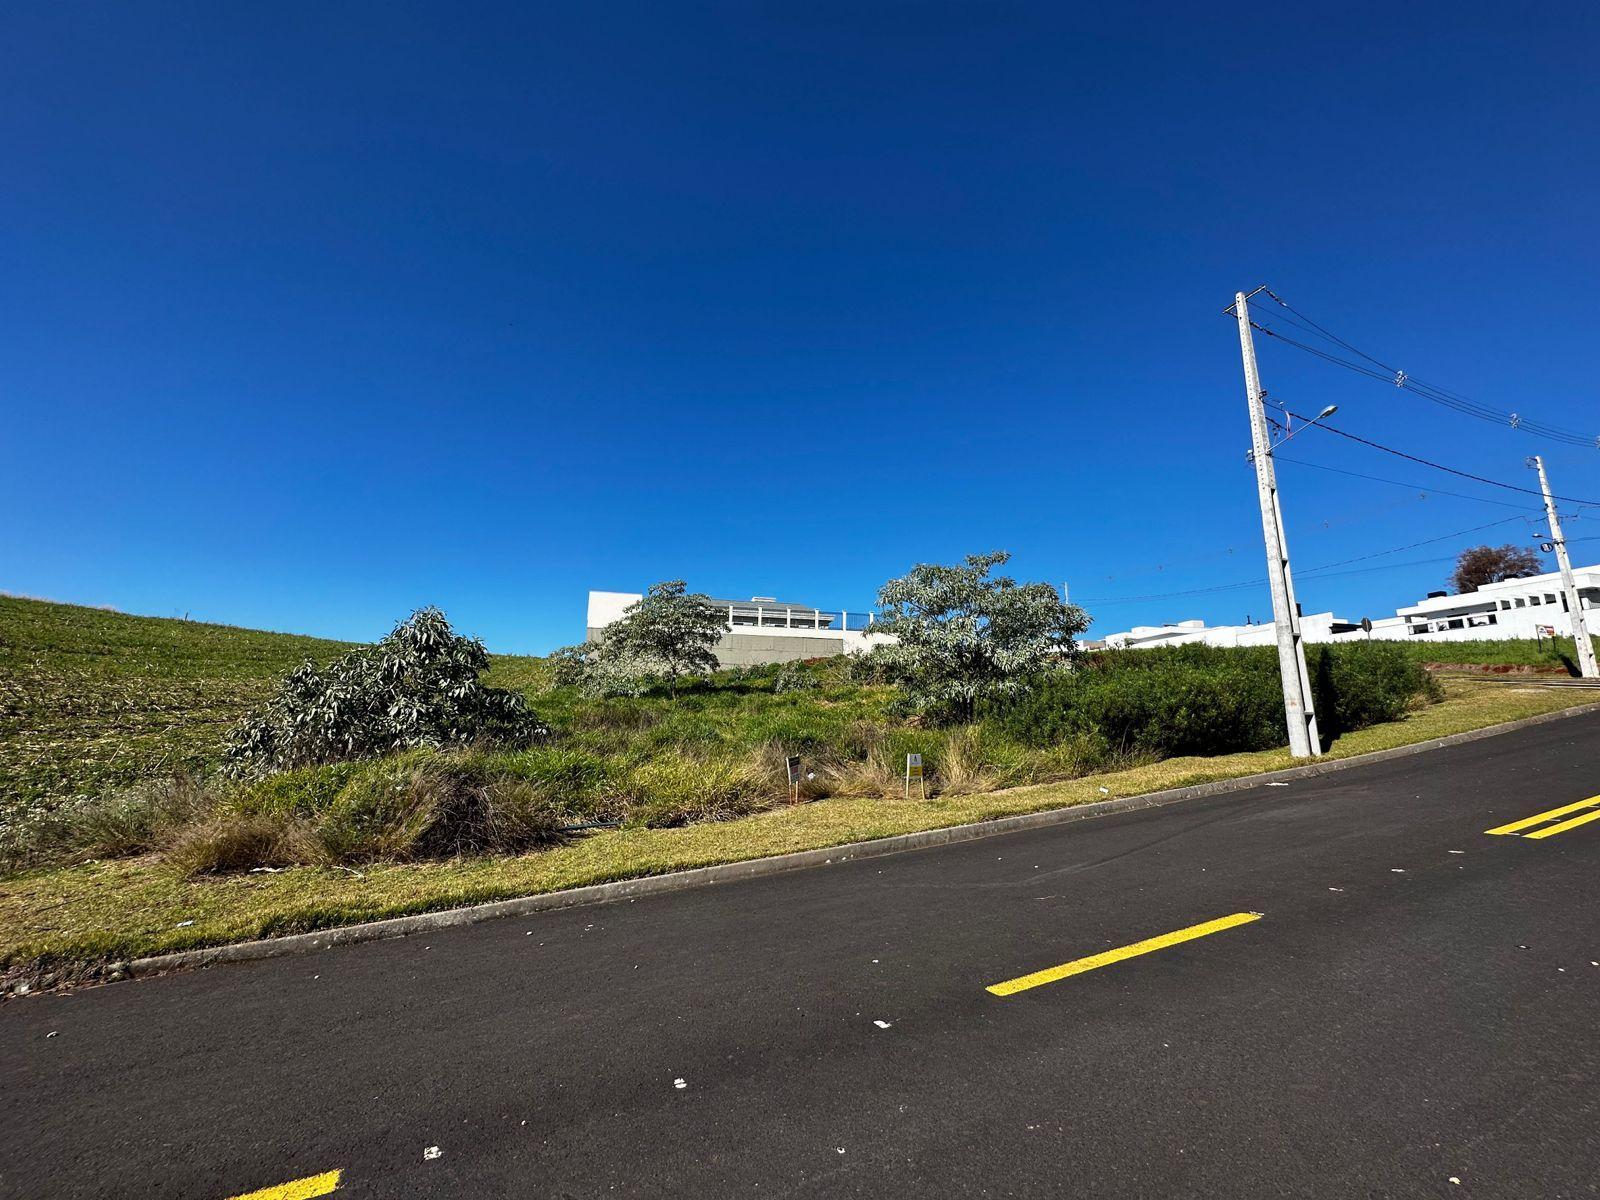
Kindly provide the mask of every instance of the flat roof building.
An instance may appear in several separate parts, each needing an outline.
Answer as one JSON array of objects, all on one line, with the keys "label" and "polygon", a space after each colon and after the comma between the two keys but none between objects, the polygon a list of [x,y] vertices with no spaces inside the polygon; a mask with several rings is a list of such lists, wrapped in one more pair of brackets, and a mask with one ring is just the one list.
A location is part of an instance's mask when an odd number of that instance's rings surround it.
[{"label": "flat roof building", "polygon": [[[1573,625],[1558,572],[1482,585],[1474,592],[1459,594],[1436,591],[1414,604],[1397,609],[1394,616],[1372,620],[1370,633],[1359,621],[1340,620],[1330,612],[1302,615],[1301,624],[1304,641],[1314,643],[1366,639],[1455,641],[1535,638],[1541,636],[1571,636]],[[1275,644],[1275,626],[1270,622],[1208,627],[1202,621],[1192,620],[1156,626],[1143,626],[1105,636],[1106,645],[1117,649],[1198,643],[1221,646]],[[1600,565],[1574,569],[1574,576],[1590,635],[1600,634]]]},{"label": "flat roof building", "polygon": [[[714,650],[722,667],[759,665],[864,652],[882,638],[872,630],[874,613],[828,610],[769,597],[753,597],[747,600],[715,599],[711,602],[726,610],[726,632]],[[588,595],[587,640],[594,641],[605,627],[622,618],[628,607],[642,599],[641,593],[591,591]]]}]

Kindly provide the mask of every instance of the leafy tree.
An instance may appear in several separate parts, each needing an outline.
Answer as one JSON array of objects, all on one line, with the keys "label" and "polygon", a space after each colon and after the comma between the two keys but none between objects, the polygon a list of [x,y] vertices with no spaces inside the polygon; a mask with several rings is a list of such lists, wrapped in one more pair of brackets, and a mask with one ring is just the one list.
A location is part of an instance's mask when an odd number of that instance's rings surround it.
[{"label": "leafy tree", "polygon": [[1544,569],[1535,552],[1530,548],[1507,544],[1497,547],[1484,545],[1466,549],[1459,557],[1450,582],[1456,592],[1463,593],[1474,591],[1485,584],[1543,574]]},{"label": "leafy tree", "polygon": [[323,669],[308,661],[283,678],[273,699],[231,731],[224,751],[229,772],[246,775],[387,753],[406,748],[466,743],[483,739],[523,744],[547,733],[520,693],[483,686],[478,677],[490,660],[482,641],[455,634],[441,611],[430,606],[413,613],[378,644],[354,649]]},{"label": "leafy tree", "polygon": [[547,658],[550,669],[550,680],[556,686],[580,685],[584,682],[590,670],[594,646],[587,644],[564,646],[552,651]]},{"label": "leafy tree", "polygon": [[990,577],[990,570],[1009,561],[1008,552],[968,556],[962,566],[918,565],[904,577],[887,582],[879,592],[880,616],[873,629],[896,640],[875,647],[871,658],[903,686],[909,699],[920,709],[971,721],[978,701],[1019,692],[1039,672],[1069,661],[1075,650],[1073,638],[1087,627],[1090,618],[1079,608],[1063,602],[1053,586],[1046,583],[1018,584],[1010,577]]},{"label": "leafy tree", "polygon": [[651,676],[664,678],[674,697],[678,680],[684,676],[715,672],[719,664],[713,649],[726,631],[726,612],[703,594],[688,594],[682,579],[652,584],[646,595],[626,610],[623,617],[604,629],[589,660],[588,683],[591,689],[615,693],[630,680],[638,681]]}]

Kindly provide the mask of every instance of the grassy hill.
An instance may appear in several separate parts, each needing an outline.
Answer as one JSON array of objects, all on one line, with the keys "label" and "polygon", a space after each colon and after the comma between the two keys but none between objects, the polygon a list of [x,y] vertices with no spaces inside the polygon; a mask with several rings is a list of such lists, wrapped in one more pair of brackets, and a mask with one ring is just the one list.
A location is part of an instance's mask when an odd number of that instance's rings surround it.
[{"label": "grassy hill", "polygon": [[[99,793],[152,773],[185,771],[215,762],[228,727],[269,693],[273,680],[307,658],[326,662],[349,647],[349,643],[175,619],[136,616],[65,604],[0,596],[0,815]],[[1438,663],[1517,663],[1561,670],[1559,651],[1548,645],[1542,653],[1529,642],[1405,645],[1410,656]],[[543,659],[497,655],[488,682],[529,692],[542,691]]]},{"label": "grassy hill", "polygon": [[346,649],[346,643],[167,618],[141,617],[64,604],[0,597],[0,812],[49,805],[131,781],[152,771],[189,769],[215,760],[227,729],[251,706],[267,695],[275,678],[308,657],[326,661]]},{"label": "grassy hill", "polygon": [[[79,797],[107,797],[86,810],[117,817],[126,798],[106,795],[142,777],[179,774],[215,763],[230,725],[269,694],[276,679],[308,657],[325,662],[348,648],[334,641],[0,597],[0,859],[25,865],[0,874],[0,986],[8,973],[335,924],[886,835],[1287,765],[1285,749],[1248,749],[1240,687],[1276,695],[1271,650],[1184,656],[1140,651],[1105,659],[1056,705],[1022,706],[969,726],[932,726],[897,710],[896,691],[835,661],[807,667],[808,687],[779,686],[779,670],[728,672],[670,694],[599,700],[551,684],[545,659],[496,656],[487,682],[525,691],[556,732],[549,743],[512,750],[487,747],[308,768],[243,785],[206,785],[205,804],[177,823],[130,843],[126,827],[73,825]],[[384,838],[410,809],[389,810],[398,785],[419,802],[449,801],[458,783],[473,794],[532,797],[568,823],[621,818],[625,827],[558,839],[531,852],[370,853],[339,840],[345,819]],[[1412,706],[1398,720],[1339,736],[1330,752],[1337,757],[1586,702],[1592,693],[1461,680],[1451,684],[1444,704]],[[1174,704],[1209,720],[1206,758],[1163,756],[1194,753],[1075,734],[1039,738],[1051,714],[1098,696],[1127,699],[1167,734]],[[183,857],[180,847],[225,847],[266,827],[301,839],[287,859],[267,845],[278,871],[247,875],[233,859]],[[931,764],[929,799],[902,799],[901,763],[911,750]],[[801,787],[810,804],[789,806],[783,755],[800,752],[814,772]],[[1433,660],[1480,662],[1494,647],[1427,647]],[[1382,678],[1357,674],[1352,695],[1382,691]],[[1498,657],[1525,661],[1528,647],[1512,643]],[[1207,674],[1233,667],[1225,687]],[[77,841],[50,840],[64,827]]]}]

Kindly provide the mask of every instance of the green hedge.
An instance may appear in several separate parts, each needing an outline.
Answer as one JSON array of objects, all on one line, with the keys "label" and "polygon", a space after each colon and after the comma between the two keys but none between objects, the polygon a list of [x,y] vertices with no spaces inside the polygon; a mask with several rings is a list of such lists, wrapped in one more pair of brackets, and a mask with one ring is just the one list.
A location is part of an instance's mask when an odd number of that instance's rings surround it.
[{"label": "green hedge", "polygon": [[[1180,647],[1106,652],[1092,657],[1077,669],[1045,677],[1028,695],[994,710],[988,715],[1007,735],[1032,745],[1049,745],[1084,734],[1102,737],[1110,749],[1166,756],[1220,754],[1282,746],[1288,742],[1275,647],[1230,649],[1193,645]],[[1310,648],[1307,657],[1324,738],[1396,718],[1418,701],[1437,698],[1437,683],[1399,647],[1376,642]]]}]

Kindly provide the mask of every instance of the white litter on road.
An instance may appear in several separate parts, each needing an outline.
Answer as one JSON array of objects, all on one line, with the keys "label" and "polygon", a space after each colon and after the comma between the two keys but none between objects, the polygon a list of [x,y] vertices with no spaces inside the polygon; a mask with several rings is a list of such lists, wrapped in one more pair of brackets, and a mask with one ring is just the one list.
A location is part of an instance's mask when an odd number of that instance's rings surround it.
[{"label": "white litter on road", "polygon": [[1265,786],[1272,787],[1288,787],[1290,784],[1283,782],[1270,782]]},{"label": "white litter on road", "polygon": [[437,1146],[426,1147],[423,1153],[423,1158],[425,1161],[434,1160],[440,1158],[442,1154],[441,1148]]},{"label": "white litter on road", "polygon": [[1455,855],[1462,855],[1467,852],[1460,850],[1449,850],[1448,853]]},{"label": "white litter on road", "polygon": [[873,1023],[876,1026],[881,1029],[887,1029],[891,1027],[891,1023],[880,1019],[875,1019]]},{"label": "white litter on road", "polygon": [[676,1089],[682,1090],[688,1086],[684,1078],[674,1078],[673,1085]]},{"label": "white litter on road", "polygon": [[175,928],[181,928],[191,926],[195,923],[194,919],[188,919],[183,921],[178,922]]},{"label": "white litter on road", "polygon": [[1392,868],[1389,870],[1393,873],[1405,873],[1405,870],[1400,868]]}]

